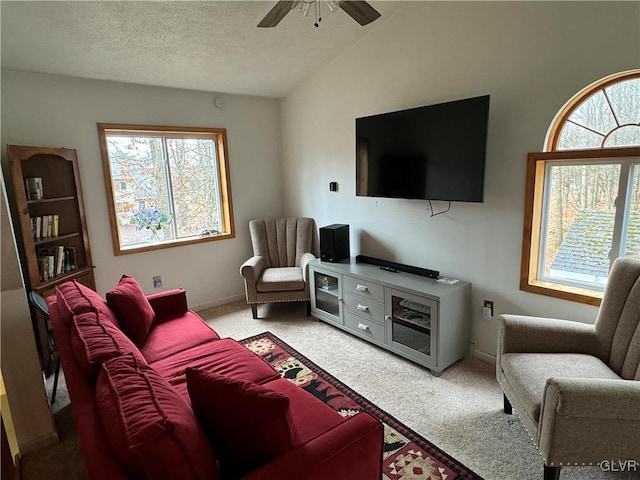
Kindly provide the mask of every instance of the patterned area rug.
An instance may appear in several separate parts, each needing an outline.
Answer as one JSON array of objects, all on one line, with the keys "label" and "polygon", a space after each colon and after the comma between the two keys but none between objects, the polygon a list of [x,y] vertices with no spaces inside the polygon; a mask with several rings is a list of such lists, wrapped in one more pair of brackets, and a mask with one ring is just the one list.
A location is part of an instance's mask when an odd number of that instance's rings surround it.
[{"label": "patterned area rug", "polygon": [[344,416],[351,416],[361,411],[367,411],[384,423],[383,480],[447,480],[470,479],[483,480],[477,474],[456,460],[351,389],[271,333],[266,332],[239,342],[266,360],[285,378],[311,393]]}]

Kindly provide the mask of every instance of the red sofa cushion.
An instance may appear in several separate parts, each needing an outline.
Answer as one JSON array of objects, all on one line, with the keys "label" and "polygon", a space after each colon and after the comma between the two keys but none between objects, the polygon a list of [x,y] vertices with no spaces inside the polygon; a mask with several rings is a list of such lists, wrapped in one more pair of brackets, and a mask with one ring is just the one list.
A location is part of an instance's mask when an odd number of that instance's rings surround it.
[{"label": "red sofa cushion", "polygon": [[144,345],[140,346],[140,349],[149,364],[163,359],[211,341],[219,339],[219,335],[210,327],[195,313],[191,311],[187,311],[183,316],[161,323],[154,323],[153,327],[148,334],[147,339]]},{"label": "red sofa cushion", "polygon": [[104,300],[98,293],[86,286],[74,280],[60,284],[56,288],[56,297],[60,311],[66,322],[70,321],[74,315],[84,313],[91,310],[96,309],[115,325],[119,327],[119,323],[114,313]]},{"label": "red sofa cushion", "polygon": [[88,377],[95,380],[99,373],[101,364],[111,358],[129,353],[133,353],[144,362],[142,355],[137,348],[127,336],[107,319],[104,314],[96,309],[73,316],[71,328],[71,345],[80,366]]},{"label": "red sofa cushion", "polygon": [[131,338],[136,345],[142,345],[145,341],[155,317],[155,314],[139,284],[133,277],[123,275],[115,288],[106,293],[107,303],[115,312],[120,324],[120,328]]},{"label": "red sofa cushion", "polygon": [[342,416],[325,403],[303,388],[282,377],[281,379],[266,383],[264,387],[278,392],[286,396],[289,400],[289,408],[292,420],[296,426],[299,444],[304,443],[331,428],[345,421],[345,417]]},{"label": "red sofa cushion", "polygon": [[103,364],[96,387],[96,402],[110,443],[120,460],[135,478],[171,480],[215,480],[219,478],[215,456],[202,429],[199,425],[190,407],[159,374],[130,354],[109,360]]},{"label": "red sofa cushion", "polygon": [[225,338],[226,339],[213,340],[172,355],[156,362],[149,362],[152,367],[160,374],[182,395],[189,401],[185,372],[186,367],[197,368],[242,380],[249,381],[253,383],[260,384],[280,377],[273,367],[260,357],[249,350],[233,339]]},{"label": "red sofa cushion", "polygon": [[289,412],[289,401],[287,397],[277,392],[251,382],[232,378],[201,369],[187,368],[186,373],[188,390],[193,410],[206,432],[220,459],[222,477],[237,478],[288,451],[297,440],[297,433]]}]

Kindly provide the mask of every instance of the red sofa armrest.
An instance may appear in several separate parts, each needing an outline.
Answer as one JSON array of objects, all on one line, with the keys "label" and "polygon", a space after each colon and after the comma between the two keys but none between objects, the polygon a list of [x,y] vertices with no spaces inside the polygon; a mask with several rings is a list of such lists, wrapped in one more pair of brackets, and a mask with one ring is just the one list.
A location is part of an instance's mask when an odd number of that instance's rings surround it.
[{"label": "red sofa armrest", "polygon": [[300,478],[307,480],[354,480],[378,480],[382,477],[383,427],[381,422],[366,412],[361,412],[302,445],[291,450],[285,454],[264,465],[243,477],[243,480],[276,480]]},{"label": "red sofa armrest", "polygon": [[162,322],[171,319],[183,316],[188,311],[188,307],[186,297],[186,292],[183,288],[178,288],[161,292],[150,294],[146,296],[155,314],[157,322]]}]

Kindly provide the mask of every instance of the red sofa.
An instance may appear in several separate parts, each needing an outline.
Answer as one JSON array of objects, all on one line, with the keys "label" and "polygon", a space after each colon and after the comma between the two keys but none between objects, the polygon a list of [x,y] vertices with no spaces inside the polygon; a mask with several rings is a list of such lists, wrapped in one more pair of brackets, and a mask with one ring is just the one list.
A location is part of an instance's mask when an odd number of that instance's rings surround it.
[{"label": "red sofa", "polygon": [[123,276],[118,285],[106,295],[106,301],[95,292],[74,281],[60,285],[55,294],[47,298],[52,326],[63,368],[79,437],[90,478],[110,480],[134,478],[191,479],[242,479],[380,480],[383,442],[382,423],[366,413],[344,418],[305,390],[280,377],[269,364],[233,339],[222,338],[195,313],[188,309],[185,292],[182,288],[146,296],[132,277]]}]

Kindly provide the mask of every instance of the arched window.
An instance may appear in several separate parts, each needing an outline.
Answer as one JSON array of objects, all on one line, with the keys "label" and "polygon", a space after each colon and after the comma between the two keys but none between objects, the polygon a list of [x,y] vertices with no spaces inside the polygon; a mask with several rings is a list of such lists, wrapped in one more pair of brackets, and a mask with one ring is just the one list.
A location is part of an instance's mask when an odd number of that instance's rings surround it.
[{"label": "arched window", "polygon": [[620,256],[640,257],[640,69],[609,76],[587,87],[573,97],[557,114],[549,129],[545,144],[545,152],[529,154],[527,170],[527,186],[520,286],[523,290],[599,305],[611,262]]}]

